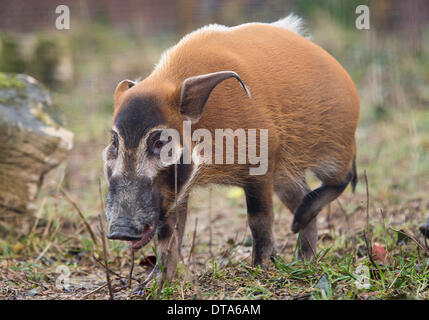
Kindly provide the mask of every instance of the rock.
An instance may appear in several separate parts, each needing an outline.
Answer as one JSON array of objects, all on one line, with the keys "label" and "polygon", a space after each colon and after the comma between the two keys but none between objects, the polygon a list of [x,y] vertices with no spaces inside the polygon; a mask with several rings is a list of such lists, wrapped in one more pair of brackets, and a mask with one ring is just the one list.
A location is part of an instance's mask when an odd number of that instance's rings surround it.
[{"label": "rock", "polygon": [[49,94],[43,86],[32,77],[20,74],[16,75],[0,73],[0,218],[5,212],[20,213],[26,213],[34,211],[36,198],[46,173],[61,163],[73,146],[73,133],[61,127],[64,123],[60,112],[53,102]]}]

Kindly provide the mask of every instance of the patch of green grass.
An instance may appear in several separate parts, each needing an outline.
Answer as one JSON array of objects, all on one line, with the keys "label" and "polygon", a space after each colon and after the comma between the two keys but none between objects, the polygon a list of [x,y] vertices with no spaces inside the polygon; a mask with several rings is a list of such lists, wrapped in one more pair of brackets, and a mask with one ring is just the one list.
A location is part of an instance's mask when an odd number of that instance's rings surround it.
[{"label": "patch of green grass", "polygon": [[1,72],[0,73],[0,89],[17,89],[24,88],[24,84],[14,76],[12,75],[6,75],[5,73]]}]

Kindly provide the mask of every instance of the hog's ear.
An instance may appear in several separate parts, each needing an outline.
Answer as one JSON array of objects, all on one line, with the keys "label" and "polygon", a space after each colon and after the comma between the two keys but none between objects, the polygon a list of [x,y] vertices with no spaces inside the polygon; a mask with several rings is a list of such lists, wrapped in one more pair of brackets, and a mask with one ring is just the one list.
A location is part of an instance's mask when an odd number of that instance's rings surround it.
[{"label": "hog's ear", "polygon": [[136,83],[130,80],[122,80],[117,86],[115,90],[114,97],[114,106],[116,109],[119,105],[120,98],[124,92],[128,90],[129,88],[133,87]]},{"label": "hog's ear", "polygon": [[196,123],[200,118],[204,108],[204,106],[208,99],[212,91],[218,84],[227,79],[232,78],[236,78],[250,99],[250,92],[238,75],[238,74],[232,71],[220,71],[222,72],[217,72],[190,77],[184,80],[181,88],[180,99],[180,113],[187,119],[192,121],[192,123]]}]

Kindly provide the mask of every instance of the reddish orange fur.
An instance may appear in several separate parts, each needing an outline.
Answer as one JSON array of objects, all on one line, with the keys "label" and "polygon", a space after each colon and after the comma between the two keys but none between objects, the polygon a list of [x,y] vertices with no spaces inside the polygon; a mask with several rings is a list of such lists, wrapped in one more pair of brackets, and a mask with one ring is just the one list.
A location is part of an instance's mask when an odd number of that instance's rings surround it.
[{"label": "reddish orange fur", "polygon": [[[354,135],[357,125],[359,110],[358,92],[348,74],[335,59],[319,46],[290,31],[267,24],[248,24],[222,31],[208,29],[193,33],[167,53],[167,58],[145,79],[127,91],[117,90],[115,97],[115,116],[122,105],[118,103],[131,96],[149,92],[163,102],[163,112],[168,121],[167,126],[182,130],[182,118],[178,111],[180,90],[183,81],[190,76],[226,70],[235,71],[250,89],[253,98],[248,99],[235,79],[226,80],[215,88],[205,106],[201,119],[192,129],[205,128],[210,130],[214,140],[214,129],[219,128],[265,128],[269,130],[269,170],[265,178],[272,179],[274,174],[291,182],[301,176],[305,170],[312,169],[327,184],[336,184],[344,180],[349,171],[356,152]],[[248,168],[237,165],[214,165],[200,176],[200,183],[208,182],[240,184],[242,180],[248,178]],[[335,167],[335,171],[325,175],[327,163]]]},{"label": "reddish orange fur", "polygon": [[[206,103],[199,121],[192,125],[193,130],[202,128],[210,130],[215,146],[215,129],[268,129],[268,172],[263,176],[249,176],[249,163],[245,165],[212,164],[199,169],[196,175],[192,174],[179,192],[183,206],[176,207],[178,214],[171,210],[175,198],[174,189],[165,181],[161,182],[162,211],[167,213],[167,222],[158,233],[161,260],[166,257],[172,231],[176,222],[179,228],[177,241],[173,239],[173,257],[167,262],[167,277],[170,281],[174,274],[185,223],[188,193],[191,187],[197,184],[214,183],[238,185],[244,188],[248,210],[248,221],[253,237],[253,264],[265,265],[274,252],[272,196],[274,192],[296,217],[301,231],[299,256],[309,260],[317,250],[317,233],[316,216],[323,206],[341,193],[348,182],[350,172],[355,173],[352,163],[356,155],[355,136],[359,113],[359,101],[357,91],[348,74],[334,58],[317,45],[286,29],[267,24],[248,24],[232,28],[212,27],[204,28],[187,36],[174,47],[166,52],[160,63],[148,77],[130,88],[126,81],[119,84],[115,93],[115,107],[114,120],[128,100],[138,96],[153,96],[166,122],[162,125],[182,132],[183,118],[179,111],[182,83],[189,77],[222,71],[235,71],[250,90],[252,98],[248,98],[236,80],[231,78],[222,82],[215,87]],[[305,170],[312,170],[323,183],[320,199],[305,199],[311,190],[305,182]]]}]

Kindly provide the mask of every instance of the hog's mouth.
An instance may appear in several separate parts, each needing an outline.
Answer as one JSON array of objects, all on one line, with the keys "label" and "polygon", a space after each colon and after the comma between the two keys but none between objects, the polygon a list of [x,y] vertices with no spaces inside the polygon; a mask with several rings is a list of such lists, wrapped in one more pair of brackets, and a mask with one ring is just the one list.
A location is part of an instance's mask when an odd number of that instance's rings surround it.
[{"label": "hog's mouth", "polygon": [[153,237],[155,233],[156,228],[155,227],[155,221],[151,223],[145,224],[145,225],[141,234],[141,238],[140,240],[130,241],[131,247],[135,250],[139,249],[147,244]]}]

